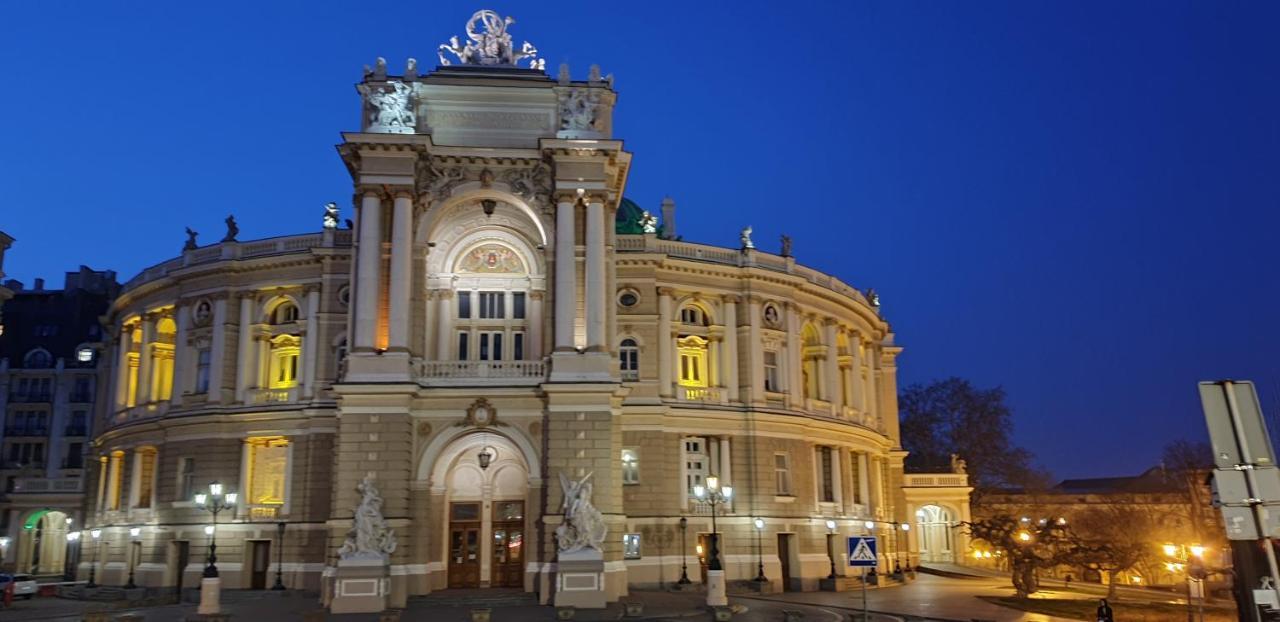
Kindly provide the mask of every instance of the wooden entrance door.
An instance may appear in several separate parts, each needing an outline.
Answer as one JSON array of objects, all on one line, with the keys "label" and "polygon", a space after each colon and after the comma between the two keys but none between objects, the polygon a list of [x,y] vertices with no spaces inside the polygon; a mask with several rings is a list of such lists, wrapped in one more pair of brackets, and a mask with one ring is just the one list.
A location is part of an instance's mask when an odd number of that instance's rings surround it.
[{"label": "wooden entrance door", "polygon": [[791,583],[791,568],[790,561],[791,557],[790,546],[790,542],[791,534],[778,534],[777,539],[778,556],[781,564],[782,585],[784,591],[790,591],[793,589]]},{"label": "wooden entrance door", "polygon": [[185,570],[189,562],[189,543],[186,541],[176,541],[172,543],[175,547],[174,556],[174,567],[172,570],[174,574],[176,590],[179,596],[179,602],[181,602],[181,594],[184,584]]},{"label": "wooden entrance door", "polygon": [[453,588],[469,588],[480,587],[481,514],[479,502],[460,502],[451,504],[450,509],[449,561],[448,566],[448,587]]},{"label": "wooden entrance door", "polygon": [[525,537],[524,536],[524,514],[522,501],[497,501],[493,503],[492,528],[492,540],[493,546],[491,562],[492,573],[491,585],[495,587],[523,587]]},{"label": "wooden entrance door", "polygon": [[271,543],[268,541],[252,541],[251,559],[252,561],[250,589],[255,589],[259,590],[266,589],[267,585],[267,578],[270,560],[270,547]]}]

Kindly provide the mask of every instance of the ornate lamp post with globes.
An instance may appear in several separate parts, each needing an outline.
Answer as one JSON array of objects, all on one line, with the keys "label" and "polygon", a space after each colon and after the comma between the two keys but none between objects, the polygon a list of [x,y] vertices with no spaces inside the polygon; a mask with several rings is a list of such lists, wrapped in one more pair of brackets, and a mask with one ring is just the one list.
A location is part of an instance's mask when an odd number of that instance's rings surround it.
[{"label": "ornate lamp post with globes", "polygon": [[212,527],[206,530],[210,536],[209,551],[201,585],[201,598],[197,613],[201,615],[220,614],[219,592],[220,581],[216,564],[216,533],[217,517],[220,512],[233,508],[237,501],[237,494],[233,492],[225,492],[221,483],[215,481],[209,484],[207,493],[197,493],[194,499],[195,503],[200,509],[211,513],[213,522]]},{"label": "ornate lamp post with globes", "polygon": [[716,524],[716,507],[722,504],[728,504],[732,498],[732,487],[726,485],[721,487],[717,476],[708,476],[706,480],[706,486],[698,485],[694,487],[694,494],[697,499],[710,505],[712,521],[712,532],[710,536],[710,546],[707,577],[707,605],[713,607],[727,606],[727,600],[725,588],[724,572],[719,558],[718,531]]},{"label": "ornate lamp post with globes", "polygon": [[682,569],[681,578],[677,581],[677,585],[686,585],[691,584],[691,580],[687,577],[686,548],[686,535],[688,522],[686,517],[681,517],[679,524],[681,535],[681,553]]}]

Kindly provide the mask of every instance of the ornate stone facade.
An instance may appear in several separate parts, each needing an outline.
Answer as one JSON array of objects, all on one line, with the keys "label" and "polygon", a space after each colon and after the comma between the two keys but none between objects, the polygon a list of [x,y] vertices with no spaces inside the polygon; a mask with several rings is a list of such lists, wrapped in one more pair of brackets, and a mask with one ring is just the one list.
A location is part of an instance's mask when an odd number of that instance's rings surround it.
[{"label": "ornate stone facade", "polygon": [[[674,240],[674,203],[663,202],[663,238],[655,218],[630,224],[623,197],[632,157],[612,135],[613,89],[597,70],[584,82],[502,63],[469,62],[479,53],[425,74],[388,75],[384,62],[366,73],[361,131],[344,134],[338,150],[352,177],[356,228],[200,247],[144,271],[128,283],[109,317],[116,334],[116,389],[99,439],[92,522],[108,527],[102,558],[109,581],[117,580],[124,525],[144,525],[142,584],[194,583],[203,551],[202,520],[186,494],[216,478],[245,494],[245,502],[219,530],[218,553],[225,588],[256,586],[263,571],[253,560],[284,545],[285,585],[320,589],[348,535],[364,478],[377,482],[381,514],[397,543],[388,555],[392,607],[411,596],[451,587],[518,586],[549,600],[561,547],[599,547],[604,565],[602,589],[615,601],[632,586],[674,581],[680,574],[679,519],[688,518],[685,551],[694,582],[712,520],[691,489],[713,474],[737,491],[718,522],[729,581],[756,575],[754,516],[764,519],[761,554],[772,586],[815,589],[841,536],[888,529],[905,517],[896,399],[896,346],[889,326],[859,290],[829,275],[752,247],[724,248]],[[174,386],[167,400],[128,387],[148,386],[131,362],[146,361],[158,321],[176,325]],[[391,83],[409,87],[414,131],[399,107],[390,119],[371,95]],[[144,509],[122,500],[139,487],[140,460],[157,461],[154,502]],[[883,549],[887,568],[898,549],[891,537]]]}]

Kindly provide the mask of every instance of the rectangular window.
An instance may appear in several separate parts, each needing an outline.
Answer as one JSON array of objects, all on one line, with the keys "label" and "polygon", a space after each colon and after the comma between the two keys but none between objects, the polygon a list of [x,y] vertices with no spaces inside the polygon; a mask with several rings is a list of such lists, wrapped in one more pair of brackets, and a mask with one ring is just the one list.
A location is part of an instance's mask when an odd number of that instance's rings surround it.
[{"label": "rectangular window", "polygon": [[457,291],[458,301],[458,319],[471,319],[471,292],[467,291]]},{"label": "rectangular window", "polygon": [[490,361],[502,361],[503,332],[481,332],[479,335],[479,360]]},{"label": "rectangular window", "polygon": [[150,508],[153,489],[156,457],[156,450],[148,448],[138,449],[134,456],[140,461],[137,472],[139,478],[135,483],[138,492],[135,508]]},{"label": "rectangular window", "polygon": [[63,467],[67,469],[79,469],[83,468],[83,443],[80,442],[68,443],[66,456]]},{"label": "rectangular window", "polygon": [[789,454],[785,453],[777,453],[774,455],[775,471],[775,494],[778,496],[792,496],[792,487]]},{"label": "rectangular window", "polygon": [[688,438],[684,439],[685,451],[687,494],[692,495],[694,486],[705,485],[705,480],[709,473],[710,456],[706,453],[707,449],[706,438]]},{"label": "rectangular window", "polygon": [[818,448],[819,465],[820,473],[820,500],[823,502],[834,502],[835,498],[834,493],[833,462],[833,451],[831,447],[822,446]]},{"label": "rectangular window", "polygon": [[92,402],[93,398],[90,386],[90,378],[76,378],[71,399],[72,402],[83,403]]},{"label": "rectangular window", "polygon": [[641,559],[641,534],[635,533],[629,533],[623,535],[624,559]]},{"label": "rectangular window", "polygon": [[249,493],[248,499],[250,515],[263,518],[273,518],[279,515],[277,508],[256,506],[280,506],[284,504],[286,492],[285,487],[288,470],[289,441],[283,437],[256,437],[247,440],[249,473],[248,482]]},{"label": "rectangular window", "polygon": [[177,480],[178,491],[177,500],[193,500],[195,492],[195,463],[193,457],[183,457],[179,459],[178,468],[178,482]]},{"label": "rectangular window", "polygon": [[460,332],[458,335],[458,360],[469,360],[469,333],[465,332]]},{"label": "rectangular window", "polygon": [[195,393],[200,394],[204,394],[208,392],[210,379],[211,348],[200,348],[197,352],[197,367]]},{"label": "rectangular window", "polygon": [[778,352],[770,349],[763,352],[764,366],[764,378],[765,390],[769,392],[779,392],[780,390],[778,379],[779,378],[778,365]]},{"label": "rectangular window", "polygon": [[525,319],[526,315],[526,294],[522,291],[513,293],[512,303],[513,311],[512,315],[513,319]]},{"label": "rectangular window", "polygon": [[505,318],[504,309],[505,292],[479,292],[479,298],[480,310],[479,317],[482,319],[501,319]]},{"label": "rectangular window", "polygon": [[512,334],[513,340],[513,360],[524,360],[524,333],[520,332],[516,332]]},{"label": "rectangular window", "polygon": [[633,485],[639,483],[638,457],[638,450],[635,448],[625,448],[621,450],[622,472],[622,483],[625,485]]}]

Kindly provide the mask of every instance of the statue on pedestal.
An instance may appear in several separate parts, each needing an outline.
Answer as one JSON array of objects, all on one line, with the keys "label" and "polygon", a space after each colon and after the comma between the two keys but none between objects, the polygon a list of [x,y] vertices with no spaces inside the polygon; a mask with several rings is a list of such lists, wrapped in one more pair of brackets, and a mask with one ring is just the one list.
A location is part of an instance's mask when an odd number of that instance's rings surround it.
[{"label": "statue on pedestal", "polygon": [[579,481],[573,482],[562,471],[559,476],[564,497],[563,506],[564,520],[555,532],[559,553],[571,553],[587,549],[602,550],[601,545],[607,533],[607,527],[600,512],[591,503],[592,486],[589,480],[593,473],[589,473]]},{"label": "statue on pedestal", "polygon": [[185,228],[187,239],[183,248],[184,251],[195,250],[198,246],[196,239],[198,233],[189,227]]},{"label": "statue on pedestal", "polygon": [[325,211],[323,217],[323,228],[329,230],[338,228],[339,209],[335,202],[330,202],[325,204],[324,209]]},{"label": "statue on pedestal", "polygon": [[354,511],[353,525],[338,553],[342,560],[387,560],[396,547],[395,535],[387,525],[381,510],[382,500],[375,486],[371,475],[366,475],[356,489],[361,493],[361,501]]},{"label": "statue on pedestal", "polygon": [[238,226],[233,215],[229,215],[225,220],[227,230],[222,242],[237,242],[236,238],[239,232]]},{"label": "statue on pedestal", "polygon": [[787,235],[781,235],[781,250],[780,255],[784,257],[788,257],[792,256],[792,238]]},{"label": "statue on pedestal", "polygon": [[751,226],[748,226],[741,230],[740,235],[741,250],[747,250],[755,248],[753,241],[751,239],[751,235],[753,230]]},{"label": "statue on pedestal", "polygon": [[369,119],[369,130],[396,133],[413,133],[416,123],[416,117],[412,104],[412,87],[402,82],[388,82],[386,83],[365,83],[358,86],[359,90],[373,109]]},{"label": "statue on pedestal", "polygon": [[657,232],[658,218],[648,211],[644,210],[639,221],[643,233],[648,234],[653,234]]}]

